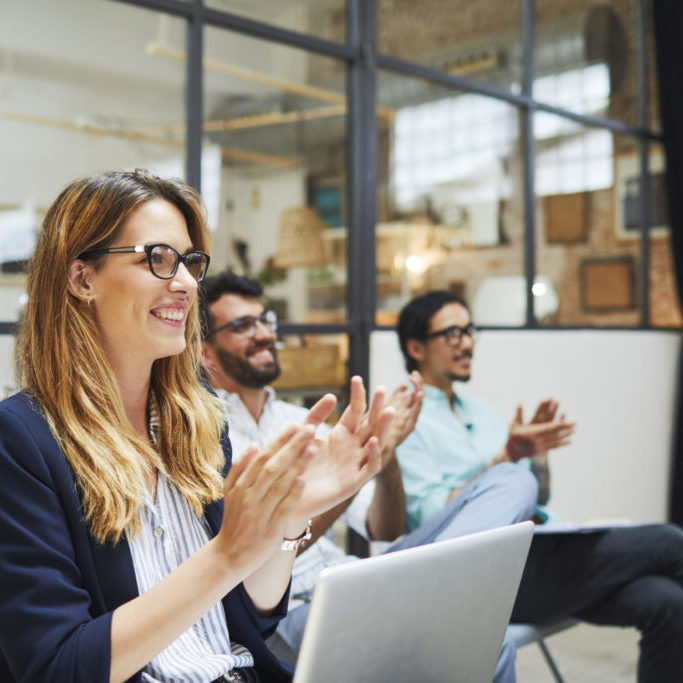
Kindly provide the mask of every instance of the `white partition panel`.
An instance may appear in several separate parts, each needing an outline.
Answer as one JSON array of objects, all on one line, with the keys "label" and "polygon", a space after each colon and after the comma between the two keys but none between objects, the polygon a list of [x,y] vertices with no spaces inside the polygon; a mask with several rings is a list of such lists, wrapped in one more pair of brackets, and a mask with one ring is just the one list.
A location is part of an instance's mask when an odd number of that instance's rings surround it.
[{"label": "white partition panel", "polygon": [[[457,386],[458,391],[489,398],[499,407],[505,417],[511,420],[517,403],[523,404],[526,418],[530,417],[540,399],[555,397],[569,418],[579,423],[573,444],[550,454],[553,482],[552,509],[565,519],[579,522],[598,519],[626,517],[645,522],[666,519],[672,431],[680,334],[667,331],[568,330],[564,331],[491,330],[482,332],[477,341],[471,382]],[[391,388],[403,380],[406,375],[395,332],[374,332],[371,339],[371,385],[384,384]]]}]

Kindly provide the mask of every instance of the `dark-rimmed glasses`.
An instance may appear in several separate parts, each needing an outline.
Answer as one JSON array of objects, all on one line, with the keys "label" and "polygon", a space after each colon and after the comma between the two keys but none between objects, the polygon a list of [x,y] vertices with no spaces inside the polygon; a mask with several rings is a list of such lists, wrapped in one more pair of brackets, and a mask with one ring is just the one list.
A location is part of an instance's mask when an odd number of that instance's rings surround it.
[{"label": "dark-rimmed glasses", "polygon": [[443,336],[448,344],[453,346],[457,346],[461,343],[463,336],[467,335],[473,340],[479,330],[471,323],[464,327],[453,325],[444,328],[427,334],[425,338],[426,340],[440,336]]},{"label": "dark-rimmed glasses", "polygon": [[171,246],[162,243],[94,249],[82,253],[80,258],[86,258],[91,255],[102,254],[133,253],[145,253],[150,270],[154,276],[164,280],[173,278],[177,271],[179,263],[183,263],[188,271],[197,282],[203,281],[210,261],[209,255],[202,251],[196,250],[190,250],[182,255]]},{"label": "dark-rimmed glasses", "polygon": [[253,337],[256,333],[257,325],[259,323],[265,327],[268,331],[275,333],[277,330],[277,316],[275,312],[269,310],[262,313],[258,316],[254,316],[248,315],[239,317],[230,322],[213,329],[206,334],[204,340],[223,330],[229,329],[234,333],[240,336],[247,338]]}]

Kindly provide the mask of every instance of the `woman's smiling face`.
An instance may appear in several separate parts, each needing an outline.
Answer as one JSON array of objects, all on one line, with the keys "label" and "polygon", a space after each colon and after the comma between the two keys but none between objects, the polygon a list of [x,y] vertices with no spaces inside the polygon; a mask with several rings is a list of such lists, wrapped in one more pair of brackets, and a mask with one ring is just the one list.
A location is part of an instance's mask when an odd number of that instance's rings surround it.
[{"label": "woman's smiling face", "polygon": [[[197,295],[197,282],[181,262],[173,278],[166,280],[156,277],[148,266],[146,253],[107,253],[90,277],[92,281],[91,288],[104,351],[113,366],[144,363],[150,366],[154,360],[181,353],[186,346],[185,329],[188,312]],[[184,216],[176,206],[164,199],[153,199],[139,206],[128,218],[111,247],[132,246],[160,243],[173,247],[180,255],[193,248]]]}]

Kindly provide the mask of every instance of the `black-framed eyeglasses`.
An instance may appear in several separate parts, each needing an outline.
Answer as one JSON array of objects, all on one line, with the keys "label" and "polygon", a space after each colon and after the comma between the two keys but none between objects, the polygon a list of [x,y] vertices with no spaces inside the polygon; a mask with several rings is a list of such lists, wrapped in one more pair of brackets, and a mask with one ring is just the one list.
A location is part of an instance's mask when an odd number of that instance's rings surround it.
[{"label": "black-framed eyeglasses", "polygon": [[145,253],[148,265],[152,274],[161,279],[172,279],[177,271],[179,263],[183,263],[188,271],[198,283],[204,279],[210,260],[209,255],[202,251],[196,250],[191,250],[182,255],[171,246],[162,243],[141,245],[115,247],[89,250],[81,254],[81,258],[99,254],[136,253]]},{"label": "black-framed eyeglasses", "polygon": [[440,336],[443,336],[449,345],[457,346],[461,343],[463,336],[468,335],[470,339],[474,339],[479,330],[471,323],[466,326],[462,327],[455,325],[449,326],[444,328],[427,334],[425,338],[426,340]]},{"label": "black-framed eyeglasses", "polygon": [[277,331],[277,316],[275,312],[269,310],[264,312],[257,316],[252,316],[248,315],[239,317],[230,322],[213,329],[206,334],[204,338],[206,339],[223,330],[228,329],[240,336],[248,338],[252,337],[256,334],[257,324],[259,323],[264,326],[267,330],[273,333]]}]

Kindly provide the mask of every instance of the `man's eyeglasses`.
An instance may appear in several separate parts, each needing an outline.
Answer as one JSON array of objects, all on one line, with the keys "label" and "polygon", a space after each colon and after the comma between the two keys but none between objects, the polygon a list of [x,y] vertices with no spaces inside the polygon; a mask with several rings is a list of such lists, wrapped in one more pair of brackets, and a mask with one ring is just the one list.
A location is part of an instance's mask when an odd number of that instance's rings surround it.
[{"label": "man's eyeglasses", "polygon": [[277,331],[277,314],[273,311],[265,311],[258,316],[252,316],[248,315],[239,317],[230,322],[215,328],[205,335],[204,340],[223,330],[229,329],[234,333],[240,336],[247,338],[253,337],[256,333],[257,325],[259,323],[269,331],[273,333]]},{"label": "man's eyeglasses", "polygon": [[461,343],[463,336],[467,335],[473,340],[479,330],[471,323],[464,327],[453,325],[427,334],[425,338],[426,340],[440,336],[443,336],[448,344],[453,346],[457,346]]},{"label": "man's eyeglasses", "polygon": [[145,253],[148,265],[152,274],[161,279],[172,279],[177,271],[179,263],[183,263],[190,274],[199,282],[204,279],[210,260],[209,255],[202,251],[195,250],[189,251],[182,255],[169,245],[159,243],[133,246],[124,246],[89,250],[81,254],[81,258],[86,258],[91,255],[102,254],[133,253]]}]

